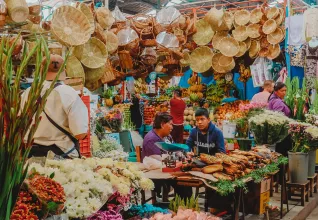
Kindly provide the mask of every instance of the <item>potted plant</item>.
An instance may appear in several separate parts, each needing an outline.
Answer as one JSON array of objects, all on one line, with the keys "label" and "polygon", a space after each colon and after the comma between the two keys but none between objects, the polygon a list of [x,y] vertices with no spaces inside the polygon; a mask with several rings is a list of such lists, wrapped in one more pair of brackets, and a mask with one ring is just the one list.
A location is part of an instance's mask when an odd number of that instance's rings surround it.
[{"label": "potted plant", "polygon": [[306,133],[306,129],[310,127],[311,127],[311,125],[307,123],[297,122],[298,121],[294,121],[289,123],[289,133],[291,137],[293,143],[292,150],[288,152],[289,162],[289,167],[291,178],[291,182],[294,183],[304,183],[307,181],[308,175],[308,160],[309,158],[308,153],[310,150],[310,148],[308,144]]},{"label": "potted plant", "polygon": [[[1,219],[9,220],[10,216],[19,194],[20,188],[26,176],[28,168],[26,164],[33,140],[33,136],[41,119],[40,115],[44,108],[48,96],[54,87],[57,77],[50,88],[43,93],[42,90],[50,62],[50,56],[47,44],[43,38],[37,40],[33,49],[27,53],[26,46],[22,53],[22,59],[18,68],[14,72],[13,57],[13,53],[17,40],[10,46],[8,38],[3,37],[1,40],[0,53],[0,61],[1,65],[0,72],[0,100],[1,104],[0,115],[0,176],[0,213]],[[32,57],[36,58],[34,77],[34,81],[31,85],[31,91],[26,102],[23,107],[21,106],[20,87],[20,80],[27,67]],[[47,59],[44,63],[43,53]],[[65,67],[63,64],[59,72]]]}]

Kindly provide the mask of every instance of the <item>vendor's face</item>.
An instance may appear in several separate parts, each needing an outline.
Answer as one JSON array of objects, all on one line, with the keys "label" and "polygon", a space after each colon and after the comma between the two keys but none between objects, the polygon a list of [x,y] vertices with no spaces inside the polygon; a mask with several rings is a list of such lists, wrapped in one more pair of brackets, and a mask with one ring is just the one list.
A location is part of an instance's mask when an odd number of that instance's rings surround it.
[{"label": "vendor's face", "polygon": [[161,127],[162,129],[162,131],[164,135],[165,136],[171,135],[169,134],[172,132],[173,128],[172,120],[166,123],[162,123]]},{"label": "vendor's face", "polygon": [[284,99],[285,95],[286,96],[287,89],[288,88],[284,87],[279,90],[275,92],[278,97],[282,99]]},{"label": "vendor's face", "polygon": [[195,117],[196,119],[196,126],[201,130],[206,130],[208,127],[210,120],[210,119],[204,116],[199,116]]}]

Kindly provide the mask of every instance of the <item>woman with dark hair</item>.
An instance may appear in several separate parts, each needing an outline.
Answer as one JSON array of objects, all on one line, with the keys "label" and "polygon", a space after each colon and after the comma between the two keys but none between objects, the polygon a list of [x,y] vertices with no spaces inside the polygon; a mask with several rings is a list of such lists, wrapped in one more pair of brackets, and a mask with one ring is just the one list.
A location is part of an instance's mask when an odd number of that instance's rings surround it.
[{"label": "woman with dark hair", "polygon": [[[269,100],[269,104],[268,106],[269,110],[278,111],[284,113],[287,117],[291,117],[291,110],[288,105],[284,102],[284,98],[286,95],[287,90],[287,86],[283,83],[281,82],[277,82],[274,86],[274,90],[272,94],[270,95]],[[282,154],[282,155],[286,156],[288,155],[288,151],[292,148],[292,143],[291,138],[292,137],[288,136],[286,138],[279,143],[276,144],[276,148],[275,151]]]},{"label": "woman with dark hair", "polygon": [[154,144],[157,142],[172,142],[172,139],[170,135],[173,129],[172,118],[173,120],[172,116],[165,112],[163,113],[158,113],[155,117],[153,125],[153,129],[149,132],[147,134],[144,139],[143,143],[142,154],[142,161],[145,156],[160,155],[161,155],[161,150]]},{"label": "woman with dark hair", "polygon": [[277,82],[274,86],[274,90],[272,94],[270,95],[269,100],[269,104],[268,106],[269,110],[278,111],[283,113],[288,117],[292,116],[291,115],[291,111],[288,105],[284,102],[284,98],[286,95],[287,90],[287,86],[283,83],[281,82]]}]

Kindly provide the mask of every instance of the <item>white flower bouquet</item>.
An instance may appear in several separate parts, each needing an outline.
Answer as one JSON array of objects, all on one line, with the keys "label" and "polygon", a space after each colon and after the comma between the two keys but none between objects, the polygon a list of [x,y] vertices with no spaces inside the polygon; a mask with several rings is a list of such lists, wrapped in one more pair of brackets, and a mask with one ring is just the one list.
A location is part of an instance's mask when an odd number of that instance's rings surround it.
[{"label": "white flower bouquet", "polygon": [[57,161],[55,160],[47,160],[44,167],[39,164],[34,163],[29,166],[29,169],[35,169],[38,173],[49,176],[53,173],[55,174],[53,179],[62,185],[66,194],[65,210],[68,215],[73,218],[86,218],[99,210],[108,200],[110,196],[117,192],[122,196],[131,195],[131,192],[139,192],[139,190],[151,190],[154,186],[153,182],[149,179],[144,177],[144,173],[140,171],[137,166],[132,163],[122,162],[116,162],[109,158],[99,159],[101,158],[88,158],[86,159],[78,159]]},{"label": "white flower bouquet", "polygon": [[249,126],[251,131],[253,132],[256,143],[260,145],[267,144],[272,145],[277,143],[281,141],[288,136],[288,125],[290,121],[290,119],[284,115],[278,112],[268,111],[270,110],[265,110],[264,112],[257,115],[249,119]]}]

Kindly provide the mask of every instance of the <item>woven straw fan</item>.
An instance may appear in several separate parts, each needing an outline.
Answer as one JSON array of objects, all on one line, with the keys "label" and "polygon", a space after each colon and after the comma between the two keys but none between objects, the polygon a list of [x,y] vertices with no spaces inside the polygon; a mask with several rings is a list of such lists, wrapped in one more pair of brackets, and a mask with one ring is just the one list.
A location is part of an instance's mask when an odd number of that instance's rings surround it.
[{"label": "woven straw fan", "polygon": [[223,38],[228,36],[228,32],[226,31],[219,31],[218,33],[217,31],[212,40],[212,42],[213,48],[219,50],[219,44]]},{"label": "woven straw fan", "polygon": [[104,64],[102,67],[94,69],[92,69],[84,67],[85,75],[85,82],[90,82],[88,83],[95,82],[101,79],[104,74],[106,70],[106,66]]},{"label": "woven straw fan", "polygon": [[244,42],[239,42],[239,50],[238,54],[235,55],[235,57],[240,57],[244,55],[248,49],[246,43]]},{"label": "woven straw fan", "polygon": [[80,60],[83,65],[89,68],[95,69],[105,65],[107,56],[107,50],[105,44],[98,39],[93,37],[88,42],[83,45],[79,46],[76,47],[74,51],[74,55]]},{"label": "woven straw fan", "polygon": [[89,21],[86,16],[82,12],[75,8],[71,6],[61,6],[54,11],[53,18],[51,24],[51,29],[52,33],[59,42],[64,45],[69,46],[76,46],[81,45],[85,43],[89,40],[90,36],[91,27]]},{"label": "woven straw fan", "polygon": [[80,3],[78,6],[78,8],[84,15],[85,13],[85,15],[89,21],[90,27],[91,27],[90,30],[90,34],[93,34],[95,29],[95,21],[94,16],[90,8],[84,3]]},{"label": "woven straw fan", "polygon": [[193,40],[196,44],[201,46],[206,45],[211,41],[214,35],[214,31],[213,31],[211,26],[208,22],[203,19],[200,20],[195,23],[197,31],[193,36]]},{"label": "woven straw fan", "polygon": [[212,61],[213,53],[211,49],[209,47],[205,46],[202,46],[197,48],[191,53],[190,60],[190,65],[191,69],[195,72],[200,72],[198,73],[204,72],[210,69],[212,65]]},{"label": "woven straw fan", "polygon": [[105,30],[107,31],[104,31],[104,36],[106,40],[106,46],[108,53],[112,54],[113,53],[117,50],[119,44],[117,36],[112,32],[110,31]]},{"label": "woven straw fan", "polygon": [[76,57],[72,55],[67,59],[66,66],[66,75],[69,77],[82,77],[84,80],[85,82],[85,74],[84,69],[81,63]]},{"label": "woven straw fan", "polygon": [[222,39],[219,44],[219,49],[222,54],[226,56],[231,57],[235,56],[239,51],[239,43],[232,37],[226,37]]}]

